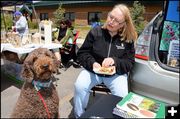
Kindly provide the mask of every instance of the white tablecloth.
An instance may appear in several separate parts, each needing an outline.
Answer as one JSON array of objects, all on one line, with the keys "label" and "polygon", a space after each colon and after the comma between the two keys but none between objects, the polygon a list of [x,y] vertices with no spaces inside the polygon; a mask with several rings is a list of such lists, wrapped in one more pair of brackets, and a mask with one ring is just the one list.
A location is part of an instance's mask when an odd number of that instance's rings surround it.
[{"label": "white tablecloth", "polygon": [[32,44],[26,45],[22,47],[16,48],[11,44],[7,43],[2,43],[1,46],[1,52],[6,51],[8,51],[16,53],[19,55],[20,55],[24,54],[29,53],[35,49],[42,47],[42,48],[55,49],[63,47],[62,46],[62,44],[53,43],[49,44]]}]

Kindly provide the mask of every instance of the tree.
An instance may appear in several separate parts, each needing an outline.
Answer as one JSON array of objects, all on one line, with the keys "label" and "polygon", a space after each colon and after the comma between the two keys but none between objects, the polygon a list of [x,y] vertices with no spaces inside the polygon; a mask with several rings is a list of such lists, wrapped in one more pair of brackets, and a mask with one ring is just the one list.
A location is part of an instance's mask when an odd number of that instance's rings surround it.
[{"label": "tree", "polygon": [[143,16],[145,12],[145,7],[138,2],[140,1],[134,1],[133,6],[134,7],[130,8],[131,16],[137,32],[139,34],[142,32],[146,24],[146,21],[144,20],[144,16]]},{"label": "tree", "polygon": [[64,20],[64,16],[65,10],[66,9],[62,8],[62,4],[59,4],[59,5],[58,9],[54,12],[53,12],[55,24],[57,26],[59,26],[60,21],[63,20]]},{"label": "tree", "polygon": [[[13,18],[11,14],[7,14],[1,13],[1,22],[2,20],[1,25],[1,30],[9,31],[7,30],[9,30],[9,28],[10,30],[13,25]],[[6,27],[6,28],[5,29],[5,27]]]}]

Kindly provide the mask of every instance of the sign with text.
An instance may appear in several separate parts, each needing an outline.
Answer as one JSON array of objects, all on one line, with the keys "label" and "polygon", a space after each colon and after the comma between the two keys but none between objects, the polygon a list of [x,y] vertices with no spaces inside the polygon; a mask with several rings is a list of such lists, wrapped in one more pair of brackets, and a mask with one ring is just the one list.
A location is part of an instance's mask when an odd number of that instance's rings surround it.
[{"label": "sign with text", "polygon": [[168,65],[174,67],[178,66],[179,64],[179,55],[180,57],[179,48],[179,40],[174,40],[170,42],[170,45],[168,55]]},{"label": "sign with text", "polygon": [[169,54],[169,58],[172,58],[179,59],[179,41],[178,40],[174,40],[170,42]]}]

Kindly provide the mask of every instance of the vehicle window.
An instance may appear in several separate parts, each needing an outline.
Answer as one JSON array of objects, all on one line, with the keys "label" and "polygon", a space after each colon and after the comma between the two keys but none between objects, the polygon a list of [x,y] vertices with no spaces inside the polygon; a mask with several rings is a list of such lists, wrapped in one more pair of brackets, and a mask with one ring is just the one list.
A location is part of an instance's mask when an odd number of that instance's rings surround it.
[{"label": "vehicle window", "polygon": [[162,32],[160,40],[159,53],[159,57],[162,63],[166,64],[168,66],[172,67],[179,68],[180,63],[179,54],[179,30],[180,32],[179,23],[179,12],[180,10],[179,1],[170,1],[167,3],[167,7],[165,12],[165,18],[164,20]]}]

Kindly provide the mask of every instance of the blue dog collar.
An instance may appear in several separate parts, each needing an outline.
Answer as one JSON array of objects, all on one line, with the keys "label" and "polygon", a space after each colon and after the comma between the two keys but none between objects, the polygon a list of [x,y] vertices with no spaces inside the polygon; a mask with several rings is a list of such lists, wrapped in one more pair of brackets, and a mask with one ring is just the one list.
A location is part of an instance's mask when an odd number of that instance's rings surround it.
[{"label": "blue dog collar", "polygon": [[42,88],[46,87],[50,87],[50,86],[52,82],[52,80],[48,81],[50,82],[42,83],[43,82],[33,80],[32,83],[35,87],[36,88],[38,88],[35,90],[40,90]]}]

